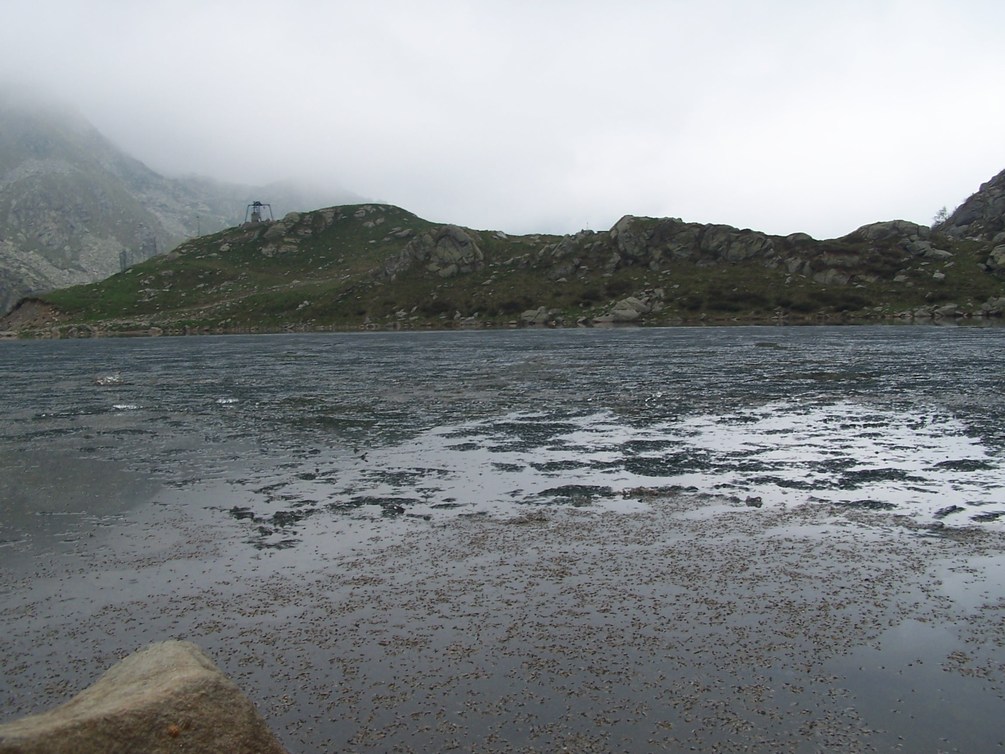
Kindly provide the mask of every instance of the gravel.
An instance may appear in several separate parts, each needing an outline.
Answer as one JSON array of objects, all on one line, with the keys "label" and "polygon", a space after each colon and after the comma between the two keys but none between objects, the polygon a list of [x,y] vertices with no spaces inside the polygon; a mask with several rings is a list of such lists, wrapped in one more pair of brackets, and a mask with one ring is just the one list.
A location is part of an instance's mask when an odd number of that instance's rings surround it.
[{"label": "gravel", "polygon": [[1005,591],[1002,586],[1003,534],[986,528],[928,529],[885,511],[812,505],[756,508],[736,500],[652,491],[635,513],[560,506],[531,507],[514,518],[459,514],[437,518],[315,520],[300,542],[286,549],[257,550],[215,511],[192,506],[151,506],[59,551],[4,562],[0,619],[2,720],[59,704],[87,685],[118,658],[154,640],[182,637],[197,642],[251,696],[290,751],[606,751],[990,751],[1003,746],[997,711],[1005,697]]}]

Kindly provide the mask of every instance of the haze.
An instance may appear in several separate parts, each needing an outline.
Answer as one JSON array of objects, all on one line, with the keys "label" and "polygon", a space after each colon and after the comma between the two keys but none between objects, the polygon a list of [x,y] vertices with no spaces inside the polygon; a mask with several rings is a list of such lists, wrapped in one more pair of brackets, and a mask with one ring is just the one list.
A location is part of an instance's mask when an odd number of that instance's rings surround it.
[{"label": "haze", "polygon": [[696,222],[720,222],[781,234],[803,231],[820,238],[840,236],[869,221],[901,218],[927,224],[944,204],[950,210],[1005,166],[1005,48],[1000,41],[1005,5],[997,0],[926,0],[579,2],[568,1],[288,2],[181,0],[170,2],[6,0],[0,35],[0,79],[66,100],[127,152],[168,175],[196,173],[230,181],[261,183],[288,179],[351,191],[404,207],[430,220],[523,233],[608,229],[623,214],[673,216]]}]

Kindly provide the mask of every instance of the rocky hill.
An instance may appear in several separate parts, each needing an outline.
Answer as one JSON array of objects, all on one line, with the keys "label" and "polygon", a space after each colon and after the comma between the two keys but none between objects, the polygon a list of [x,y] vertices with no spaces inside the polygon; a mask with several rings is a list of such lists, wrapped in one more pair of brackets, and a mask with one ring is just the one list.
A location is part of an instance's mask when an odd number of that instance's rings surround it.
[{"label": "rocky hill", "polygon": [[223,184],[202,178],[167,179],[120,151],[80,116],[51,103],[42,103],[11,91],[0,91],[0,312],[8,310],[22,295],[102,279],[129,265],[167,251],[188,237],[229,227],[243,220],[247,203],[254,200],[269,201],[278,211],[324,204],[347,196],[329,198],[312,203],[316,197],[288,186],[254,187]]},{"label": "rocky hill", "polygon": [[954,238],[975,238],[999,245],[1005,242],[1005,169],[989,181],[981,185],[980,189],[972,195],[962,204],[941,224],[936,229]]},{"label": "rocky hill", "polygon": [[287,215],[280,221],[245,225],[186,242],[170,253],[147,260],[100,283],[66,289],[24,301],[0,326],[5,330],[60,335],[263,331],[289,329],[463,327],[629,323],[773,322],[1000,317],[1005,309],[1005,245],[1000,244],[1001,215],[995,217],[997,178],[967,201],[989,209],[963,229],[962,224],[934,229],[899,220],[869,224],[841,238],[821,241],[800,233],[782,237],[729,226],[691,223],[675,218],[624,217],[608,231],[559,236],[507,234],[431,223],[397,207],[375,204],[344,206]]}]

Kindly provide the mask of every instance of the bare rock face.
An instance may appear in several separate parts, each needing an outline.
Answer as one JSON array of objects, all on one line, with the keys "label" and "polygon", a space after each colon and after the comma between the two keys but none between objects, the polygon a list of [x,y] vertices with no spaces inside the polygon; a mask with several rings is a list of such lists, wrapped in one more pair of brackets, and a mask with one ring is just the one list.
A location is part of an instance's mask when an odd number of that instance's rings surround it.
[{"label": "bare rock face", "polygon": [[401,253],[384,264],[379,273],[391,280],[417,262],[423,264],[426,270],[443,278],[447,278],[481,269],[484,265],[484,255],[477,243],[477,238],[462,228],[452,225],[443,225],[411,239]]},{"label": "bare rock face", "polygon": [[930,234],[930,228],[906,220],[893,220],[872,223],[862,226],[845,238],[861,239],[872,242],[877,242],[904,239],[927,239]]},{"label": "bare rock face", "polygon": [[991,240],[1005,230],[1005,169],[989,181],[981,185],[980,189],[959,206],[945,222],[940,225],[938,229],[955,238],[976,238],[984,240]]},{"label": "bare rock face", "polygon": [[1005,244],[1001,244],[993,248],[991,254],[986,263],[988,268],[992,271],[1000,275],[1005,275]]},{"label": "bare rock face", "polygon": [[769,260],[775,251],[772,238],[760,232],[739,229],[726,225],[702,225],[695,223],[686,223],[677,218],[656,219],[626,216],[619,219],[608,235],[615,245],[616,255],[607,266],[611,270],[633,263],[643,263],[657,270],[666,259],[699,260],[710,262],[738,262],[753,259]]},{"label": "bare rock face", "polygon": [[207,754],[235,753],[287,754],[250,702],[195,644],[179,641],[168,641],[149,646],[114,665],[96,683],[59,708],[0,726],[0,754],[125,754],[129,752]]}]

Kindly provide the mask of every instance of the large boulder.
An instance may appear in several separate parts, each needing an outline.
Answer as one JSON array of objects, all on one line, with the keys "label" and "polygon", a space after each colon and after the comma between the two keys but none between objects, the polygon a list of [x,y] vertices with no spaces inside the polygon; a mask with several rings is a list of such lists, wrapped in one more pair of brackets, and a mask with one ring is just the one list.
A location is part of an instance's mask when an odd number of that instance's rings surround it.
[{"label": "large boulder", "polygon": [[168,641],[149,646],[114,665],[98,681],[65,704],[50,711],[0,726],[0,754],[125,754],[134,752],[164,754],[184,751],[188,754],[210,754],[254,752],[258,754],[285,754],[285,750],[270,731],[251,703],[194,643]]},{"label": "large boulder", "polygon": [[1001,317],[1005,312],[1005,297],[990,298],[981,306],[981,315],[987,317]]},{"label": "large boulder", "polygon": [[649,250],[650,230],[647,226],[652,223],[652,218],[642,218],[625,215],[609,230],[609,236],[615,243],[618,255],[628,260],[641,260],[646,258]]},{"label": "large boulder", "polygon": [[595,324],[624,324],[638,322],[645,315],[661,308],[664,294],[663,289],[642,291],[636,296],[630,296],[615,303],[609,312],[594,319]]},{"label": "large boulder", "polygon": [[554,320],[555,312],[550,311],[547,307],[541,306],[536,309],[526,310],[520,316],[520,321],[527,325],[544,325]]}]

